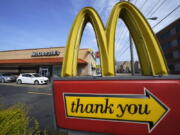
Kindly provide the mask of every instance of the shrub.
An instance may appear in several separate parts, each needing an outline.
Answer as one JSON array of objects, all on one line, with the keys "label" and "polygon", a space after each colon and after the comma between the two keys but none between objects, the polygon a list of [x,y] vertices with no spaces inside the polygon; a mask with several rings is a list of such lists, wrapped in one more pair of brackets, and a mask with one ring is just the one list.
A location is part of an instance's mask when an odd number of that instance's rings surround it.
[{"label": "shrub", "polygon": [[13,106],[5,109],[4,108],[0,108],[0,135],[68,135],[68,133],[67,132],[63,132],[54,130],[48,130],[50,131],[45,130],[42,132],[39,127],[39,122],[36,120],[34,120],[34,127],[32,128],[30,128],[29,123],[30,123],[30,119],[28,115],[27,106],[23,104],[17,104]]},{"label": "shrub", "polygon": [[0,135],[26,135],[30,134],[31,130],[29,130],[29,118],[27,114],[26,106],[22,104],[17,104],[13,106],[6,109],[0,109]]}]

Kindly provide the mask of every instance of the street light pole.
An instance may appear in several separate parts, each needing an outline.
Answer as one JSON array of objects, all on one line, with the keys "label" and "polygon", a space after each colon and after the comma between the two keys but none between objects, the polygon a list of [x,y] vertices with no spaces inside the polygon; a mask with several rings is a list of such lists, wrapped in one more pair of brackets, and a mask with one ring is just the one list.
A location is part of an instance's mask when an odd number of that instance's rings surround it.
[{"label": "street light pole", "polygon": [[134,64],[134,58],[133,49],[132,38],[129,32],[129,38],[130,48],[131,62],[131,74],[134,75],[135,75]]},{"label": "street light pole", "polygon": [[[130,48],[131,62],[131,74],[134,75],[135,75],[134,61],[133,47],[132,38],[129,32],[129,38]],[[147,18],[147,20],[156,20],[159,18],[155,17],[150,17],[152,18]]]},{"label": "street light pole", "polygon": [[[131,62],[130,61],[131,65],[131,74],[134,75],[135,75],[134,64],[134,58],[133,47],[132,40],[130,32],[129,31],[129,36],[130,50]],[[130,0],[127,1],[130,2]]]},{"label": "street light pole", "polygon": [[[134,58],[133,47],[132,38],[130,32],[129,33],[129,39],[130,49],[131,63],[130,61],[131,65],[131,74],[134,75],[135,75],[134,62]],[[146,19],[150,20],[156,20],[159,18],[157,17],[153,17],[149,18]],[[128,0],[129,3],[131,0]]]},{"label": "street light pole", "polygon": [[[130,61],[131,65],[131,74],[134,75],[135,75],[134,61],[134,57],[133,48],[132,38],[130,32],[129,34],[129,39],[130,49],[131,63]],[[146,18],[149,20],[156,20],[159,18],[155,17],[150,17],[152,18]],[[128,0],[129,3],[131,0]]]}]

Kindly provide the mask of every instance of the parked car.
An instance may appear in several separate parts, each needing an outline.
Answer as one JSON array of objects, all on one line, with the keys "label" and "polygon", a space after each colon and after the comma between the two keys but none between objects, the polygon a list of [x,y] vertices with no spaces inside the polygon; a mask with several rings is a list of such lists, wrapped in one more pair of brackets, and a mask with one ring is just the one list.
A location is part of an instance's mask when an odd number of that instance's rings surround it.
[{"label": "parked car", "polygon": [[44,77],[36,73],[22,73],[24,74],[20,74],[17,79],[16,82],[19,84],[25,83],[28,84],[32,84],[36,85],[43,84],[47,84],[49,80],[47,77]]},{"label": "parked car", "polygon": [[1,83],[10,82],[15,82],[16,81],[16,77],[14,76],[10,73],[0,73],[0,81]]}]

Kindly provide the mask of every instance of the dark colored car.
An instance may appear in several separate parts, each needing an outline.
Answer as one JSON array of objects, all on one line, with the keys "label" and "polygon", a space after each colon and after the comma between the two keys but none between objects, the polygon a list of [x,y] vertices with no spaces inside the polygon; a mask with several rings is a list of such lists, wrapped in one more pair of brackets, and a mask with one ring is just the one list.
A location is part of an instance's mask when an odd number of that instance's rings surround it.
[{"label": "dark colored car", "polygon": [[1,83],[10,82],[15,82],[16,81],[16,77],[13,75],[9,73],[0,73],[0,81]]}]

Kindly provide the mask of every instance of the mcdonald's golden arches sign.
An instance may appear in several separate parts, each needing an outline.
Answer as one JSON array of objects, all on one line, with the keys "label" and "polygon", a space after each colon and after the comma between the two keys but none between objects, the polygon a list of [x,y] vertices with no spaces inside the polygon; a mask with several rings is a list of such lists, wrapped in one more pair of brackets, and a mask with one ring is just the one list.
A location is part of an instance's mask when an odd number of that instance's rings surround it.
[{"label": "mcdonald's golden arches sign", "polygon": [[[53,82],[54,92],[54,98],[56,114],[56,122],[58,127],[77,130],[115,134],[130,135],[167,135],[171,134],[175,135],[179,135],[180,115],[180,98],[177,96],[180,95],[180,77],[170,76],[168,74],[166,63],[162,54],[161,49],[155,35],[146,20],[137,8],[133,5],[127,2],[119,2],[113,8],[106,26],[104,26],[97,12],[92,8],[88,7],[81,10],[77,16],[71,29],[67,42],[66,51],[63,64],[62,73],[62,78],[58,78]],[[129,30],[134,40],[143,73],[146,77],[142,76],[124,77],[120,76],[116,77],[70,77],[72,76],[76,76],[77,58],[81,37],[85,26],[89,21],[92,25],[95,32],[101,59],[102,75],[105,76],[114,76],[114,47],[115,33],[118,18],[122,18]],[[160,76],[152,77],[155,75],[159,75]],[[71,76],[68,78],[64,78],[67,76]]]},{"label": "mcdonald's golden arches sign", "polygon": [[108,20],[106,27],[104,26],[100,17],[96,11],[92,8],[88,7],[82,9],[77,16],[72,26],[67,42],[66,49],[61,76],[76,76],[77,70],[77,57],[82,34],[84,30],[85,25],[89,22],[91,23],[94,29],[100,54],[102,73],[103,76],[115,76],[114,68],[114,64],[115,58],[114,53],[115,33],[118,19],[120,18],[124,21],[128,28],[134,40],[141,66],[144,75],[164,75],[168,74],[166,63],[163,56],[157,39],[150,26],[143,15],[141,13],[135,6],[130,3],[126,2],[119,2],[113,8]]}]

